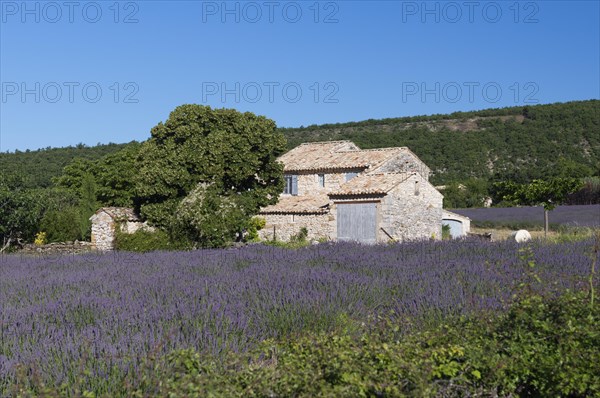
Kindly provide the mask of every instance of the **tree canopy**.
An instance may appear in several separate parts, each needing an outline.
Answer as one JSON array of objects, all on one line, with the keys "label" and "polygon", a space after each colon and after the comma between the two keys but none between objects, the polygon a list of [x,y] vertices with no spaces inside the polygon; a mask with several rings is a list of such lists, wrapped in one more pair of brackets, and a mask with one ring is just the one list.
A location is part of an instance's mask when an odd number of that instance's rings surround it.
[{"label": "tree canopy", "polygon": [[104,206],[132,207],[135,194],[135,178],[137,170],[135,161],[140,147],[139,143],[133,142],[113,153],[107,155],[95,161],[82,158],[76,158],[63,169],[63,173],[60,177],[54,178],[54,183],[58,186],[69,189],[81,197],[81,188],[87,175],[91,175],[95,181],[97,201]]},{"label": "tree canopy", "polygon": [[[210,186],[210,192],[216,194],[228,203],[235,203],[236,211],[246,217],[250,217],[263,207],[276,202],[283,187],[283,166],[275,160],[286,150],[285,137],[277,130],[274,122],[264,117],[228,109],[212,109],[208,106],[194,105],[181,105],[173,111],[166,122],[160,123],[151,130],[151,138],[142,144],[137,158],[136,205],[142,216],[156,226],[170,228],[174,223],[174,217],[181,202],[201,184]],[[242,228],[244,220],[240,220],[238,227]]]},{"label": "tree canopy", "polygon": [[541,205],[546,210],[550,211],[564,202],[568,195],[580,189],[583,184],[580,179],[572,178],[556,178],[548,180],[534,180],[528,184],[519,184],[511,181],[495,184],[496,189],[500,192],[504,200],[520,205],[531,206]]},{"label": "tree canopy", "polygon": [[498,195],[502,197],[505,201],[518,205],[533,206],[541,205],[544,209],[545,223],[545,233],[548,234],[548,212],[553,210],[556,206],[562,204],[567,198],[571,194],[577,191],[583,186],[583,182],[579,179],[575,178],[563,178],[559,177],[547,180],[534,180],[528,184],[520,184],[510,181],[497,183],[493,186]]}]

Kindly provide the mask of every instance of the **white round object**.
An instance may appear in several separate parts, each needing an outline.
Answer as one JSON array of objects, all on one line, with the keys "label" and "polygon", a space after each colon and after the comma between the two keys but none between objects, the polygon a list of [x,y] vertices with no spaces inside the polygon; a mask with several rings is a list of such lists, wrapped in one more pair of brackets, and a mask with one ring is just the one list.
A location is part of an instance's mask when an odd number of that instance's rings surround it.
[{"label": "white round object", "polygon": [[513,232],[512,236],[515,240],[516,242],[521,243],[531,240],[531,236],[529,232],[526,230],[519,230],[515,232]]}]

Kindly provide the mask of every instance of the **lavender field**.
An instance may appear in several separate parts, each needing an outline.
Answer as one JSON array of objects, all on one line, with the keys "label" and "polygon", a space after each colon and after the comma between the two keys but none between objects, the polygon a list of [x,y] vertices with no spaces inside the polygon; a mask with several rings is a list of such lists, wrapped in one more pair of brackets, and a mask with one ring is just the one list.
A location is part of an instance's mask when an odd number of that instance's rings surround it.
[{"label": "lavender field", "polygon": [[[497,208],[481,208],[459,209],[451,210],[454,212],[469,217],[472,221],[477,222],[512,223],[529,223],[543,225],[544,219],[544,211],[542,207],[536,207],[527,206],[523,207]],[[574,205],[570,206],[557,206],[554,210],[549,213],[549,223],[570,226],[596,227],[600,226],[600,205]]]},{"label": "lavender field", "polygon": [[[506,306],[525,272],[527,257],[513,242],[447,241],[378,246],[363,246],[345,243],[316,245],[297,250],[258,245],[240,249],[169,253],[132,254],[128,253],[38,258],[13,255],[0,257],[0,396],[7,394],[20,364],[31,374],[53,384],[69,383],[84,374],[96,391],[110,393],[127,380],[132,381],[148,355],[163,355],[175,349],[190,347],[219,356],[227,352],[245,350],[268,338],[289,335],[308,330],[329,330],[348,320],[362,322],[377,314],[391,315],[401,326],[437,323],[449,316],[501,309]],[[555,244],[531,243],[532,253],[545,290],[585,288],[584,278],[589,277],[592,240],[573,243]]]}]

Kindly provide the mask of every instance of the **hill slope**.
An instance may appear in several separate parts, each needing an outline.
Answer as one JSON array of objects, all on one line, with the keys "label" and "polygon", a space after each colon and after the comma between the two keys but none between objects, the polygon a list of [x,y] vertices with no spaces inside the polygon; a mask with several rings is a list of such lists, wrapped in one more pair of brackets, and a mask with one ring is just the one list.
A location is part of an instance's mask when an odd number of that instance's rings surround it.
[{"label": "hill slope", "polygon": [[3,174],[18,174],[24,178],[26,184],[25,188],[45,188],[52,185],[52,178],[61,175],[64,167],[76,158],[82,158],[92,160],[97,160],[107,155],[118,151],[129,144],[117,144],[111,143],[104,145],[98,145],[93,147],[89,147],[81,144],[62,148],[47,148],[25,152],[19,151],[11,153],[0,153],[0,172]]},{"label": "hill slope", "polygon": [[[509,178],[522,181],[550,176],[557,172],[561,156],[573,171],[598,174],[600,167],[600,100],[590,100],[555,104],[461,112],[445,115],[418,116],[293,128],[282,128],[290,149],[303,142],[348,139],[365,149],[378,147],[407,146],[421,158],[434,172],[432,183],[437,184],[463,180],[472,177],[500,179]],[[64,166],[77,157],[97,159],[124,148],[127,144],[109,144],[92,147],[83,146],[60,148],[50,148],[34,151],[10,153],[0,153],[0,169],[1,173],[17,172],[27,176],[27,187],[46,187],[51,185],[51,178],[60,175]]]},{"label": "hill slope", "polygon": [[421,158],[434,172],[433,183],[441,183],[475,177],[526,180],[545,177],[553,173],[560,158],[567,159],[573,168],[590,168],[597,173],[600,165],[600,100],[591,100],[529,107],[516,107],[440,115],[388,119],[288,129],[282,129],[291,148],[302,142],[348,139],[365,149],[378,147],[407,146]]}]

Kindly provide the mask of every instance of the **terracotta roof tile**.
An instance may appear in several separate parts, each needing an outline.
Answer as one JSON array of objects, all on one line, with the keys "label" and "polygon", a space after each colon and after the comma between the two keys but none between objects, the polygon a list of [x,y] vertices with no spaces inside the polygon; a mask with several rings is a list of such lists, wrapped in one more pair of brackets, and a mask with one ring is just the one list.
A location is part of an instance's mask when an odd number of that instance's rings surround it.
[{"label": "terracotta roof tile", "polygon": [[293,149],[279,158],[279,161],[284,162],[286,172],[299,171],[309,171],[335,169],[356,169],[375,168],[395,155],[407,149],[405,148],[386,148],[366,150],[362,150],[349,141],[335,141],[333,142],[309,143],[303,144]]},{"label": "terracotta roof tile", "polygon": [[118,207],[103,207],[96,211],[96,214],[102,212],[106,213],[114,219],[124,220],[129,221],[141,221],[138,215],[134,211],[134,210],[130,208]]},{"label": "terracotta roof tile", "polygon": [[341,186],[339,190],[329,194],[332,196],[360,195],[376,195],[385,194],[399,184],[403,182],[415,173],[387,173],[385,174],[365,174],[357,176]]}]

